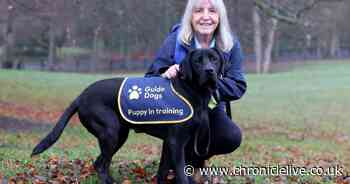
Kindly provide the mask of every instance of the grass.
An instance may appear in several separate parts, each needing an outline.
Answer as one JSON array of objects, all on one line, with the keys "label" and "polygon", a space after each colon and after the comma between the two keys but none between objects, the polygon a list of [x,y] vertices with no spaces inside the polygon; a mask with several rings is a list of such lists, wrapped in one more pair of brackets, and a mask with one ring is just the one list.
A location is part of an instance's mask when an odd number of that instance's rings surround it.
[{"label": "grass", "polygon": [[[328,62],[315,65],[308,65],[288,72],[263,75],[247,75],[248,91],[242,99],[232,103],[234,120],[243,128],[244,137],[242,146],[232,154],[222,156],[218,156],[211,160],[212,164],[218,166],[229,166],[252,163],[269,164],[281,164],[292,160],[296,164],[308,164],[321,165],[329,160],[335,163],[340,162],[349,169],[350,163],[349,138],[347,134],[350,130],[350,97],[349,74],[350,62]],[[28,105],[34,108],[44,108],[48,110],[61,110],[66,106],[88,85],[97,80],[117,76],[125,76],[129,74],[104,75],[53,73],[26,71],[0,70],[0,102]],[[16,160],[23,162],[37,162],[39,167],[45,160],[53,156],[67,157],[71,160],[78,159],[93,160],[99,153],[95,138],[79,125],[67,128],[58,143],[40,156],[37,161],[33,161],[29,157],[32,148],[44,135],[43,131],[34,131],[12,132],[0,130],[0,172],[7,176],[12,176],[16,173],[21,172],[21,168],[10,167],[7,161]],[[126,160],[138,160],[146,158],[153,160],[159,160],[160,141],[144,134],[136,134],[131,130],[128,141],[116,155],[112,166],[115,171],[119,162]],[[311,183],[333,183],[320,177],[305,177],[299,176],[296,183],[306,182]],[[255,183],[269,183],[277,179],[272,177],[258,176],[253,179]],[[228,178],[229,183],[245,183],[250,178],[238,177]],[[87,183],[92,183],[96,182],[96,176],[88,178]],[[121,174],[113,172],[113,176],[121,180]],[[283,179],[292,183],[295,179],[287,177]],[[131,74],[133,76],[140,76],[143,74]]]},{"label": "grass", "polygon": [[62,47],[64,48],[60,49],[60,53],[59,51],[60,56],[76,56],[84,54],[87,54],[91,52],[91,50],[82,48],[74,47]]},{"label": "grass", "polygon": [[[349,128],[349,116],[347,112],[350,102],[350,86],[346,85],[350,80],[347,69],[350,64],[333,64],[325,64],[313,66],[306,66],[305,68],[290,72],[267,75],[263,76],[251,75],[248,76],[249,86],[247,94],[234,106],[236,117],[240,121],[247,122],[247,120],[252,123],[271,122],[288,124],[288,126],[294,126],[298,128],[303,128],[305,122],[310,122],[317,123],[320,127],[326,130],[340,123]],[[264,110],[261,110],[262,106]]]},{"label": "grass", "polygon": [[[30,105],[36,108],[39,108],[43,106],[46,108],[60,109],[65,108],[68,103],[72,100],[87,86],[97,80],[107,78],[119,76],[126,76],[125,72],[117,75],[94,75],[84,74],[62,73],[37,72],[31,71],[0,70],[0,84],[1,88],[0,97],[0,101],[26,105]],[[128,74],[132,76],[139,75],[141,74]]]}]

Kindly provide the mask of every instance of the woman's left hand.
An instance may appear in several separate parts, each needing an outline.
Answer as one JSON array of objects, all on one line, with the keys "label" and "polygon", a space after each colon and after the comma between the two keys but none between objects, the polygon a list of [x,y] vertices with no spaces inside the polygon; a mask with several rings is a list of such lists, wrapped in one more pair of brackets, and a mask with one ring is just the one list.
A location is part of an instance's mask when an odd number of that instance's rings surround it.
[{"label": "woman's left hand", "polygon": [[166,71],[162,74],[160,75],[164,78],[170,79],[176,77],[179,70],[179,65],[177,64],[173,64],[175,65],[170,66],[167,71]]}]

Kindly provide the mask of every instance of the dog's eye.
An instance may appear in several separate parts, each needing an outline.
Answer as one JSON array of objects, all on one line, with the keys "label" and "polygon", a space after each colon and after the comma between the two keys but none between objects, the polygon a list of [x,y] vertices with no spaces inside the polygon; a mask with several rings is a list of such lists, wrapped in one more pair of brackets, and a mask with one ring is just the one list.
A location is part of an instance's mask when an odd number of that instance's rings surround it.
[{"label": "dog's eye", "polygon": [[208,58],[211,60],[215,60],[216,58],[214,55],[210,54],[209,53]]},{"label": "dog's eye", "polygon": [[213,56],[209,56],[209,60],[213,63],[218,63],[219,59],[217,57]]},{"label": "dog's eye", "polygon": [[203,57],[201,56],[197,56],[199,57],[195,58],[195,63],[201,63],[203,61]]}]

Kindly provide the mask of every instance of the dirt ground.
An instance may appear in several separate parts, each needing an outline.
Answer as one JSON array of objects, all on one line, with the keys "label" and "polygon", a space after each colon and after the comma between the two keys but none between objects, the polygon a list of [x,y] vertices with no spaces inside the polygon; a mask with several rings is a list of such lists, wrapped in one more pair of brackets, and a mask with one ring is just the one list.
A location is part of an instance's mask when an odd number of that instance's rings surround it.
[{"label": "dirt ground", "polygon": [[48,125],[47,123],[34,122],[29,120],[23,119],[18,119],[11,117],[0,116],[0,130],[12,132],[16,132],[21,131],[19,132],[30,131],[34,131],[32,130],[41,131],[46,131],[50,129],[52,125]]}]

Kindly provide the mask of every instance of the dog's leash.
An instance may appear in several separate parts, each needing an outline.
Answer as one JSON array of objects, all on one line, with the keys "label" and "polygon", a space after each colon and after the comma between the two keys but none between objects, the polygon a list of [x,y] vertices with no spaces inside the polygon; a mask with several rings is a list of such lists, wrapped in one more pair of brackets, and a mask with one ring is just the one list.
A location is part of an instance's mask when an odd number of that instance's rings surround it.
[{"label": "dog's leash", "polygon": [[231,105],[230,101],[226,101],[226,104],[225,109],[227,114],[232,121]]}]

